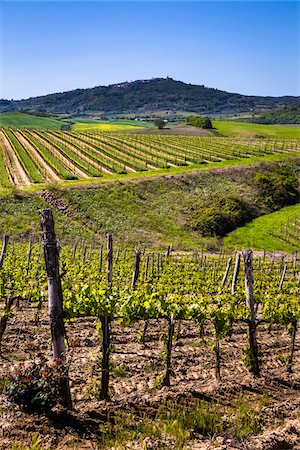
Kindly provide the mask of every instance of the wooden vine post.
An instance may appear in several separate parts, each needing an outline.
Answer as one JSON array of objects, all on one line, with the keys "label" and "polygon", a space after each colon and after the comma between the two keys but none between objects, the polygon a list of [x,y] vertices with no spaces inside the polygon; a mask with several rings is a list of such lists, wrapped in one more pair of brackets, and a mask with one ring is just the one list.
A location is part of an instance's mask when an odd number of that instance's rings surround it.
[{"label": "wooden vine post", "polygon": [[3,236],[3,240],[2,249],[0,257],[0,269],[2,268],[4,261],[7,250],[8,243],[9,239],[9,236],[4,234]]},{"label": "wooden vine post", "polygon": [[232,263],[232,257],[229,257],[228,261],[227,262],[226,268],[222,281],[222,286],[224,287],[226,283]]},{"label": "wooden vine post", "polygon": [[140,271],[140,267],[141,253],[138,249],[135,254],[134,269],[132,279],[131,288],[134,289],[135,289],[139,276]]},{"label": "wooden vine post", "polygon": [[232,281],[231,291],[232,295],[234,295],[236,291],[236,287],[238,275],[240,268],[240,253],[237,253],[235,263],[233,276]]},{"label": "wooden vine post", "polygon": [[256,334],[256,311],[254,302],[253,285],[254,281],[253,272],[253,253],[251,249],[246,249],[248,250],[243,250],[244,265],[245,277],[245,282],[246,304],[250,311],[250,317],[247,322],[248,323],[249,343],[249,357],[250,369],[252,373],[256,376],[260,376],[260,371],[258,353],[258,348]]},{"label": "wooden vine post", "polygon": [[164,377],[162,381],[162,386],[165,386],[170,387],[170,376],[172,372],[171,357],[173,341],[175,327],[175,323],[174,316],[173,314],[167,319],[168,323],[168,330],[166,354],[166,372]]},{"label": "wooden vine post", "polygon": [[[46,266],[48,285],[48,301],[50,321],[52,342],[53,355],[55,360],[65,362],[66,356],[65,335],[66,337],[63,315],[63,300],[61,283],[59,271],[59,253],[55,234],[53,214],[51,209],[45,209],[40,212],[40,219],[42,230],[42,243],[44,250],[44,255]],[[68,376],[68,372],[60,378],[60,388],[61,404],[71,410],[72,408],[72,403]]]},{"label": "wooden vine post", "polygon": [[[110,326],[111,318],[103,315],[100,316],[102,335],[102,351],[101,374],[101,383],[100,400],[109,400],[109,364],[111,347],[110,346]],[[113,272],[113,237],[111,234],[107,234],[107,282],[110,289],[112,288]]]},{"label": "wooden vine post", "polygon": [[[0,347],[1,347],[1,343],[4,332],[5,332],[9,316],[9,314],[13,306],[14,301],[14,297],[13,296],[9,296],[6,300],[5,302],[5,306],[4,311],[0,319]],[[2,269],[5,258],[7,252],[7,248],[9,240],[9,236],[4,234],[3,237],[3,241],[2,248],[0,256],[0,270]],[[1,353],[1,348],[0,350]]]},{"label": "wooden vine post", "polygon": [[113,238],[111,234],[108,234],[107,237],[107,280],[108,284],[111,284],[112,282],[113,268]]}]

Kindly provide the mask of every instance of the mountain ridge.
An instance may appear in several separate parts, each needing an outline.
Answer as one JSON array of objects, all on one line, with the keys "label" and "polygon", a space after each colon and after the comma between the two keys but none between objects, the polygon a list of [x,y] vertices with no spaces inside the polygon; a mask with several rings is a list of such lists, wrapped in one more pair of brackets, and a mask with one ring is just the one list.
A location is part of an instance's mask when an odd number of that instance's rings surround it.
[{"label": "mountain ridge", "polygon": [[95,113],[102,114],[143,114],[149,112],[165,111],[172,112],[189,112],[201,114],[225,114],[242,113],[266,110],[283,106],[300,104],[300,97],[290,96],[273,97],[269,96],[252,96],[235,93],[231,93],[214,88],[210,88],[205,86],[186,83],[168,77],[166,78],[155,78],[117,83],[106,86],[97,86],[92,88],[78,89],[19,100],[0,100],[0,112],[33,111],[54,114],[86,115]]}]

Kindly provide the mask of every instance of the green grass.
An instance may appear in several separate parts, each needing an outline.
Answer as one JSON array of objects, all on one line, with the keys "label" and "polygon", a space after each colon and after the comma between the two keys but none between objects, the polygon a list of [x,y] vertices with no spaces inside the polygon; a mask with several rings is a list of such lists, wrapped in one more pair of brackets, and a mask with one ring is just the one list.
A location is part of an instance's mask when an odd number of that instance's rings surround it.
[{"label": "green grass", "polygon": [[14,128],[20,128],[24,129],[28,128],[37,129],[53,129],[60,130],[63,122],[52,118],[40,117],[23,113],[15,112],[13,113],[4,113],[0,114],[0,127],[9,128],[7,127]]},{"label": "green grass", "polygon": [[255,124],[243,122],[232,121],[218,120],[213,120],[213,125],[218,133],[220,133],[225,136],[234,137],[238,136],[249,137],[253,137],[259,135],[267,137],[290,138],[300,138],[300,127],[287,126],[283,125],[267,125]]},{"label": "green grass", "polygon": [[292,252],[296,250],[295,246],[282,241],[273,236],[272,233],[280,234],[281,225],[294,221],[295,216],[299,218],[300,216],[300,204],[289,206],[278,211],[258,218],[252,221],[246,225],[237,229],[224,238],[224,246],[231,248],[251,248],[257,250],[281,251]]},{"label": "green grass", "polygon": [[[40,230],[39,211],[50,206],[36,195],[25,195],[15,192],[14,194],[6,195],[1,197],[0,208],[0,235],[7,233],[11,235],[26,235],[34,232],[35,236],[40,236]],[[58,212],[54,211],[57,234],[62,239],[72,241],[82,233],[83,237],[90,240],[94,232],[74,219],[70,219]]]}]

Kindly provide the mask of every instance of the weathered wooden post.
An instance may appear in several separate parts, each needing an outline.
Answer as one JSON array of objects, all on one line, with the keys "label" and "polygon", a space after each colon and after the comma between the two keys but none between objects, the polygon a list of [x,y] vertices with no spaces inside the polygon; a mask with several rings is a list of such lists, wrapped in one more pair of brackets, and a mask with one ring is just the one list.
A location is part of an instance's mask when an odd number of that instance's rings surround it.
[{"label": "weathered wooden post", "polygon": [[113,269],[113,238],[111,234],[107,234],[107,281],[110,285],[112,283]]},{"label": "weathered wooden post", "polygon": [[138,249],[135,254],[134,269],[132,279],[131,288],[134,289],[135,289],[138,279],[140,271],[140,267],[141,253]]},{"label": "weathered wooden post", "polygon": [[[0,319],[0,355],[1,353],[1,344],[2,338],[6,329],[8,320],[9,318],[9,314],[4,314]],[[13,306],[15,298],[12,296],[10,296],[6,299],[5,304],[5,310],[9,312],[10,312]]]},{"label": "weathered wooden post", "polygon": [[[110,346],[110,326],[111,318],[106,316],[101,316],[100,319],[101,323],[102,337],[102,351],[101,374],[101,383],[100,400],[109,400],[109,374]],[[112,289],[113,271],[113,237],[111,234],[107,234],[107,282],[110,289]]]},{"label": "weathered wooden post", "polygon": [[168,334],[167,338],[166,367],[166,372],[164,377],[162,381],[162,386],[166,386],[169,387],[170,385],[170,376],[172,372],[171,357],[173,341],[174,332],[175,328],[175,324],[174,315],[172,314],[168,320]]},{"label": "weathered wooden post", "polygon": [[145,267],[144,280],[146,281],[148,277],[149,261],[149,255],[147,255],[146,258]]},{"label": "weathered wooden post", "polygon": [[[44,255],[46,266],[48,285],[48,298],[53,353],[54,359],[64,361],[66,357],[65,336],[66,336],[63,317],[63,300],[61,283],[59,271],[59,255],[54,227],[54,222],[52,210],[48,209],[40,211],[40,219],[42,230],[42,242],[44,250]],[[61,377],[60,384],[61,402],[63,406],[69,409],[72,409],[72,403],[68,378],[68,374]]]},{"label": "weathered wooden post", "polygon": [[103,246],[101,243],[99,250],[99,270],[100,274],[102,272],[103,256]]},{"label": "weathered wooden post", "polygon": [[284,282],[287,269],[287,264],[285,264],[280,278],[279,289],[281,291],[283,287]]},{"label": "weathered wooden post", "polygon": [[32,236],[29,241],[28,247],[27,260],[27,264],[26,275],[28,275],[30,267],[30,264],[32,252],[33,249],[34,239]]},{"label": "weathered wooden post", "polygon": [[250,318],[248,321],[249,343],[249,355],[250,369],[252,373],[256,376],[260,376],[260,371],[258,353],[258,348],[256,334],[256,311],[254,302],[253,285],[254,281],[253,272],[253,253],[251,249],[246,249],[248,250],[243,250],[244,266],[245,276],[245,282],[246,304],[250,311]]},{"label": "weathered wooden post", "polygon": [[234,271],[233,276],[232,283],[232,287],[231,291],[232,295],[234,295],[236,291],[236,285],[239,271],[240,267],[240,253],[237,253],[236,256]]},{"label": "weathered wooden post", "polygon": [[109,370],[110,348],[110,318],[106,316],[101,316],[100,321],[101,319],[102,339],[102,356],[101,369],[102,367],[101,384],[100,399],[105,400],[109,399]]},{"label": "weathered wooden post", "polygon": [[222,286],[225,286],[229,273],[230,268],[232,263],[232,257],[229,257],[229,258],[227,262],[226,268],[222,281]]},{"label": "weathered wooden post", "polygon": [[2,268],[4,261],[7,250],[7,248],[9,240],[9,236],[4,234],[3,236],[3,240],[2,249],[0,257],[0,269]]},{"label": "weathered wooden post", "polygon": [[169,258],[171,254],[172,247],[170,244],[167,248],[165,255],[166,260],[168,260],[168,258]]}]

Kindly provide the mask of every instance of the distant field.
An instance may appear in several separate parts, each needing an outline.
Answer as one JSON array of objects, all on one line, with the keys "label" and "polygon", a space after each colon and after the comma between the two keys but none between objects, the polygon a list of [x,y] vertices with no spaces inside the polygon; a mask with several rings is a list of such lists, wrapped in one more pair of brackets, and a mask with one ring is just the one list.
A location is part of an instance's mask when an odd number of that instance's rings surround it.
[{"label": "distant field", "polygon": [[0,114],[0,127],[7,128],[25,129],[27,128],[41,130],[60,130],[62,126],[70,122],[74,123],[71,128],[75,131],[89,131],[93,130],[104,131],[118,131],[135,130],[149,128],[154,126],[152,122],[144,122],[129,120],[111,120],[103,121],[88,119],[75,119],[71,118],[68,120],[60,120],[52,118],[34,116],[34,115],[16,112],[17,113],[6,113]]},{"label": "distant field", "polygon": [[300,138],[300,128],[295,126],[275,125],[265,125],[242,122],[217,120],[213,120],[213,125],[219,133],[225,136],[235,137],[239,136],[246,137],[254,137],[258,135],[267,137],[282,138]]},{"label": "distant field", "polygon": [[6,113],[0,114],[0,127],[6,127],[26,129],[27,128],[41,129],[45,129],[60,130],[63,122],[55,119],[44,117],[40,117],[28,114],[16,112],[14,113]]},{"label": "distant field", "polygon": [[81,119],[75,120],[72,119],[72,122],[77,122],[72,125],[72,130],[77,131],[91,131],[95,130],[100,131],[120,131],[144,129],[146,128],[153,127],[152,123],[141,122],[137,122],[130,120],[117,120],[107,121],[85,120],[86,119],[80,120]]},{"label": "distant field", "polygon": [[270,251],[283,251],[292,252],[300,249],[300,204],[287,207],[273,213],[257,218],[244,226],[236,229],[224,238],[224,246],[230,248],[250,248],[258,250],[268,249]]}]

